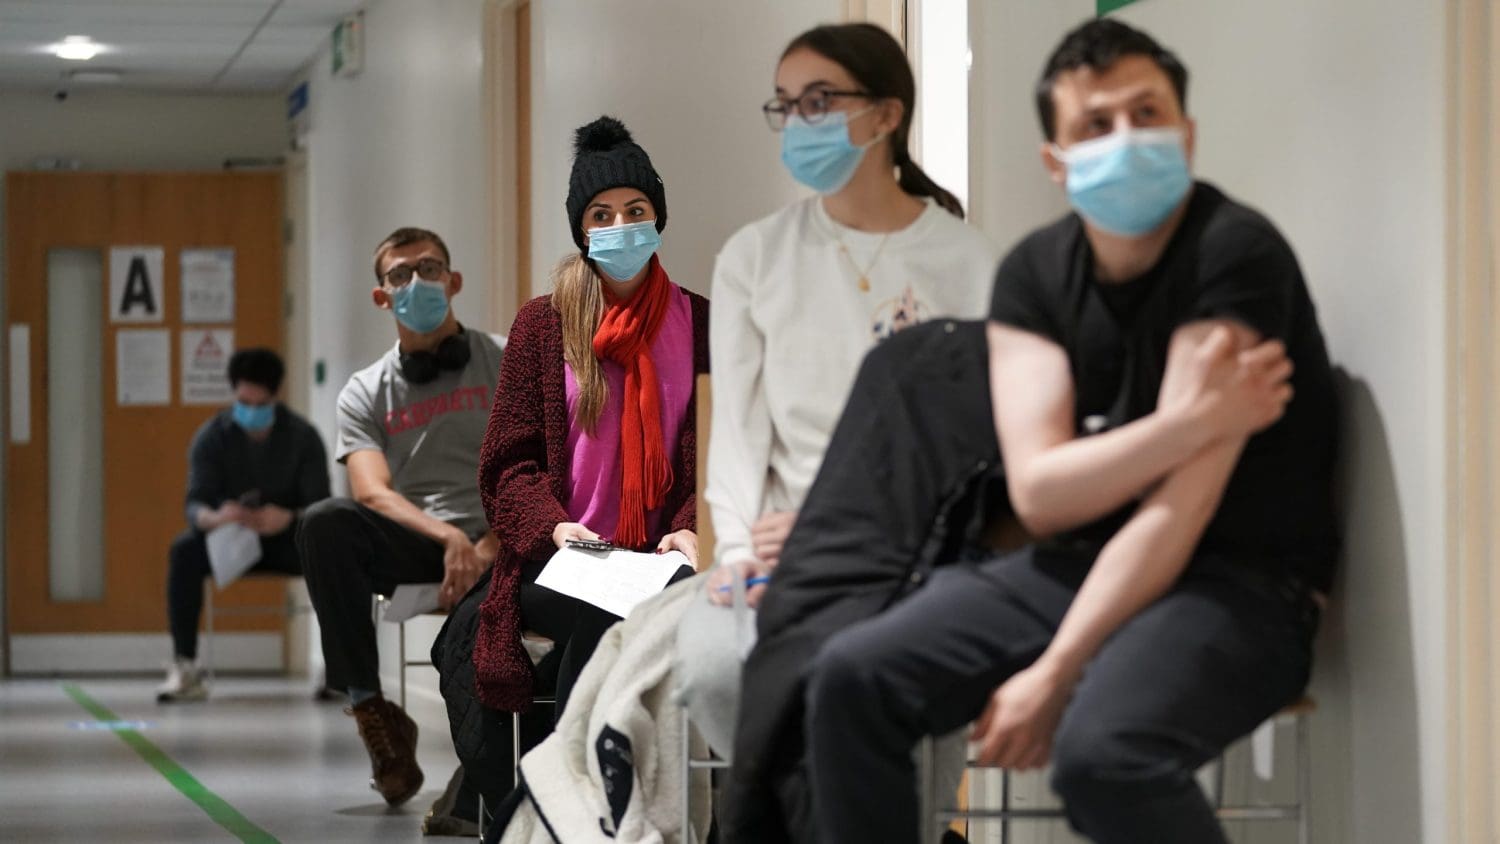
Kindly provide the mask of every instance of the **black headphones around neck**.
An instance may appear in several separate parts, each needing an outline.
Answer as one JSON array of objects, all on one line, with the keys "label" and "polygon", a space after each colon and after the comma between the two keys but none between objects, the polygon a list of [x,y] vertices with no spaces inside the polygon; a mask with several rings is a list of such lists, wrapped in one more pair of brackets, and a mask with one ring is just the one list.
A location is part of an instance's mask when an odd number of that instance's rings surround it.
[{"label": "black headphones around neck", "polygon": [[401,372],[407,381],[414,384],[425,384],[434,380],[444,371],[462,370],[471,359],[471,349],[464,329],[461,325],[457,333],[443,339],[434,351],[400,352],[399,357]]}]

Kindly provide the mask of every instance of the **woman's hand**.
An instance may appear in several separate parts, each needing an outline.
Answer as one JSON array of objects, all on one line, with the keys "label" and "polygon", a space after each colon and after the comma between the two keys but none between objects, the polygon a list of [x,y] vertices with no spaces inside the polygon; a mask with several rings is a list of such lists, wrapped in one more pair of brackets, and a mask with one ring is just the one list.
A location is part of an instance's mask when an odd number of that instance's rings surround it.
[{"label": "woman's hand", "polygon": [[680,551],[687,557],[690,565],[696,570],[698,559],[698,545],[696,534],[691,530],[684,529],[668,534],[662,538],[656,549],[656,554],[665,553],[672,550]]},{"label": "woman's hand", "polygon": [[[769,579],[776,566],[761,560],[752,560],[721,565],[714,569],[706,580],[706,589],[710,603],[720,606],[730,606],[733,600],[733,584],[736,579],[748,581],[759,578]],[[748,587],[746,593],[747,605],[751,608],[756,608],[766,588],[766,582],[763,580]]]},{"label": "woman's hand", "polygon": [[552,534],[553,542],[558,549],[564,548],[569,539],[577,540],[581,539],[594,540],[601,540],[600,536],[582,524],[574,522],[561,522],[556,525]]},{"label": "woman's hand", "polygon": [[797,511],[774,511],[761,516],[751,527],[751,544],[753,553],[762,561],[773,567],[778,564],[782,550],[797,517]]}]

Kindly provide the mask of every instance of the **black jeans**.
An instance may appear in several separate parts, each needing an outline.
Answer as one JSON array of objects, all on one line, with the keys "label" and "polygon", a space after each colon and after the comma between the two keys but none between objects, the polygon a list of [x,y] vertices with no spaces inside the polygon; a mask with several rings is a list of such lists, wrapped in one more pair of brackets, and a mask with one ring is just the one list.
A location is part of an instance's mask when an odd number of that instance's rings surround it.
[{"label": "black jeans", "polygon": [[305,564],[305,578],[320,627],[329,688],[380,691],[378,652],[371,612],[372,594],[389,594],[397,584],[438,582],[444,578],[443,547],[439,542],[407,528],[350,499],[330,497],[305,510],[297,534],[297,544]]},{"label": "black jeans", "polygon": [[[1306,590],[1221,561],[1196,561],[1173,590],[1125,623],[1093,658],[1065,710],[1052,747],[1053,781],[1073,829],[1099,843],[1208,844],[1227,841],[1193,772],[1301,693],[1307,681],[1318,612]],[[938,568],[927,585],[886,612],[834,635],[810,667],[805,725],[813,805],[820,842],[917,841],[919,824],[912,750],[922,736],[946,733],[976,719],[999,684],[1034,661],[1046,649],[1087,570],[1088,559],[1029,548],[1011,554]]]},{"label": "black jeans", "polygon": [[[167,585],[168,618],[175,656],[191,660],[197,657],[198,629],[202,613],[204,581],[212,575],[205,533],[190,529],[178,535],[170,546]],[[261,538],[262,558],[249,570],[248,575],[271,573],[300,576],[302,568],[290,530],[279,534]]]}]

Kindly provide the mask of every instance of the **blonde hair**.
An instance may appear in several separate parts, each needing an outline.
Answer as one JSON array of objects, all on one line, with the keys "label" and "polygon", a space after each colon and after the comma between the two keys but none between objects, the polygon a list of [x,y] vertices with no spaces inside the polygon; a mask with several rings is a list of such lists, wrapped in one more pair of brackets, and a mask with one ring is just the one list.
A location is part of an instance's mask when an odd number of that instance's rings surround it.
[{"label": "blonde hair", "polygon": [[580,254],[572,253],[562,259],[552,270],[553,294],[550,302],[561,318],[565,362],[573,369],[578,386],[577,418],[589,433],[593,434],[604,408],[607,397],[607,385],[601,364],[593,350],[593,340],[603,313],[604,303],[601,281],[591,265]]}]

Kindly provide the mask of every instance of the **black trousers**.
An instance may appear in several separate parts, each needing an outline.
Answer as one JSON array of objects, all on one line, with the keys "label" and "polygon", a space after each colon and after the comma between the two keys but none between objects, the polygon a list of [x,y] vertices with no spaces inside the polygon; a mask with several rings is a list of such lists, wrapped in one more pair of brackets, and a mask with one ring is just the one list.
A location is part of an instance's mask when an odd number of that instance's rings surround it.
[{"label": "black trousers", "polygon": [[[198,630],[202,613],[204,581],[212,575],[205,534],[189,528],[175,538],[170,548],[167,587],[168,618],[175,656],[191,660],[197,657]],[[249,570],[248,575],[271,573],[300,576],[303,569],[289,529],[280,534],[261,538],[262,559]]]},{"label": "black trousers", "polygon": [[371,612],[372,594],[389,594],[397,584],[438,582],[444,578],[443,549],[439,542],[407,528],[350,499],[330,497],[305,510],[297,534],[297,544],[305,564],[305,578],[320,627],[329,688],[352,689],[380,690],[378,652]]},{"label": "black trousers", "polygon": [[[525,563],[520,594],[522,627],[551,639],[561,654],[558,664],[553,722],[558,720],[565,708],[575,683],[608,628],[622,619],[618,616],[588,603],[534,584],[546,564],[545,560]],[[692,576],[694,571],[684,565],[670,580],[668,585]]]},{"label": "black trousers", "polygon": [[[1194,771],[1301,693],[1308,679],[1318,611],[1305,589],[1227,562],[1199,560],[1173,590],[1123,625],[1088,665],[1054,736],[1052,781],[1074,830],[1100,844],[1206,844],[1227,840],[1194,776]],[[912,750],[921,737],[951,731],[975,719],[1001,682],[1032,663],[1046,649],[1088,569],[1087,558],[1029,548],[1014,553],[940,567],[927,585],[886,612],[841,631],[826,643],[810,668],[805,728],[818,842],[918,841],[919,828]]]},{"label": "black trousers", "polygon": [[522,626],[552,640],[560,656],[557,665],[557,678],[552,722],[556,723],[565,707],[574,684],[607,629],[622,618],[591,604],[535,584],[535,580],[545,566],[545,561],[531,561],[523,566],[520,596]]}]

